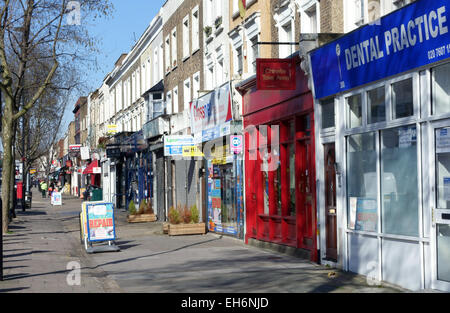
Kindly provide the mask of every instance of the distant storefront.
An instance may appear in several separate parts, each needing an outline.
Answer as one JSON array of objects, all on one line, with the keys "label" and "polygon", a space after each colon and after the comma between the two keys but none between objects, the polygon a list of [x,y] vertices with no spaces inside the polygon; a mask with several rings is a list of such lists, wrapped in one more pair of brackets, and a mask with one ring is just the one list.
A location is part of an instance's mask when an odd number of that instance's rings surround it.
[{"label": "distant storefront", "polygon": [[243,95],[243,114],[245,134],[245,184],[246,206],[246,241],[255,240],[294,248],[296,253],[313,261],[317,261],[317,229],[316,204],[314,111],[312,94],[308,87],[308,80],[300,67],[300,58],[293,54],[292,59],[272,60],[273,68],[268,68],[264,73],[281,73],[280,68],[287,68],[283,73],[287,76],[291,66],[296,74],[291,73],[288,86],[267,84],[270,88],[258,89],[257,78],[251,78],[238,84],[237,90]]},{"label": "distant storefront", "polygon": [[242,154],[231,153],[230,146],[230,135],[242,135],[242,123],[233,119],[230,86],[229,82],[211,92],[192,102],[191,107],[191,129],[193,136],[193,143],[197,150],[203,153],[205,171],[202,171],[201,181],[203,194],[202,205],[209,231],[233,236],[243,239],[244,229],[243,177]]},{"label": "distant storefront", "polygon": [[[336,245],[336,264],[346,270],[366,275],[376,280],[386,281],[414,290],[431,288],[450,291],[450,60],[450,0],[429,1],[419,0],[382,18],[376,24],[364,26],[311,52],[310,56],[316,106],[316,115],[320,117],[317,126],[317,176],[321,186],[318,198],[320,228],[321,260],[327,262],[327,248]],[[336,216],[334,228],[327,225],[331,212]],[[331,242],[329,238],[330,232],[337,232],[337,242]]]}]

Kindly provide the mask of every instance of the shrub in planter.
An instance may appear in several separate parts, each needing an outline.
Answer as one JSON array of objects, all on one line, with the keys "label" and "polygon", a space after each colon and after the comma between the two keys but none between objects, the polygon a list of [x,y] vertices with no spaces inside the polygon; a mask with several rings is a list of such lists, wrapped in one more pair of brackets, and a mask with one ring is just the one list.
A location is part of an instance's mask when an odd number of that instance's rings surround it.
[{"label": "shrub in planter", "polygon": [[190,208],[189,210],[187,206],[185,206],[182,211],[182,219],[185,224],[190,224],[192,220],[192,214]]},{"label": "shrub in planter", "polygon": [[147,203],[145,210],[145,214],[154,214],[154,210],[153,210],[151,201],[149,200]]},{"label": "shrub in planter", "polygon": [[129,215],[135,215],[137,214],[135,205],[133,200],[132,199],[129,203],[128,208]]},{"label": "shrub in planter", "polygon": [[147,206],[146,200],[144,198],[144,201],[143,199],[139,205],[139,209],[138,214],[145,214],[145,209]]},{"label": "shrub in planter", "polygon": [[199,223],[199,211],[196,206],[197,205],[193,205],[190,210],[191,212],[191,219],[193,223]]},{"label": "shrub in planter", "polygon": [[181,221],[179,211],[173,207],[171,207],[169,211],[168,218],[169,216],[169,222],[172,224],[179,224]]}]

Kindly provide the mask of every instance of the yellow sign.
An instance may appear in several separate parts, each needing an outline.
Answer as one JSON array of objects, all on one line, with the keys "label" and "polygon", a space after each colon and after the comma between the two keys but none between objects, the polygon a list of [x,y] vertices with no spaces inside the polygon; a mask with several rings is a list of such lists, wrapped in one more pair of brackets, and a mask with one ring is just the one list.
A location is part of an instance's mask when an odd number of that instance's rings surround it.
[{"label": "yellow sign", "polygon": [[30,169],[30,174],[34,174],[38,171],[36,169]]},{"label": "yellow sign", "polygon": [[215,158],[212,160],[212,164],[218,165],[222,165],[227,163],[227,154],[229,154],[229,145],[224,145],[226,146],[218,146],[216,150],[215,147],[212,152],[212,156]]},{"label": "yellow sign", "polygon": [[107,134],[112,135],[116,134],[117,132],[117,125],[107,125]]},{"label": "yellow sign", "polygon": [[183,157],[203,157],[204,155],[200,149],[196,146],[183,146],[183,154],[182,152]]}]

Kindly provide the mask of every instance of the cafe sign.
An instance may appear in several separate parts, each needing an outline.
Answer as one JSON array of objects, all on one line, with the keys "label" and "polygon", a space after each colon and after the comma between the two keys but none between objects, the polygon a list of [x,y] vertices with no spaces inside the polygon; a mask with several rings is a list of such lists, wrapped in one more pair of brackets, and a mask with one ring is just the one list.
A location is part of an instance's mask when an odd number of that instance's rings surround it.
[{"label": "cafe sign", "polygon": [[257,71],[257,90],[296,90],[296,74],[295,63],[294,59],[256,59]]}]

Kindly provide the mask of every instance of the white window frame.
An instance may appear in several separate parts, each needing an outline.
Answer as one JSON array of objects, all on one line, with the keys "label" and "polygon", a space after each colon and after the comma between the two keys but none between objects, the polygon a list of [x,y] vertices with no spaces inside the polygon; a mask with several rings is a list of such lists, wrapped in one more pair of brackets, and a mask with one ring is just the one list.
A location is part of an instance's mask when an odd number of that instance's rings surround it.
[{"label": "white window frame", "polygon": [[187,15],[183,20],[183,25],[182,23],[183,31],[183,61],[190,57],[190,34],[189,27],[190,29],[189,15]]},{"label": "white window frame", "polygon": [[[253,56],[252,49],[250,46],[251,39],[254,39],[255,36],[258,36],[257,41],[258,41],[261,31],[261,21],[260,14],[261,13],[257,12],[253,14],[252,14],[245,23],[244,26],[245,36],[247,39],[247,52],[243,51],[243,59],[245,55],[246,57],[247,55],[247,73],[253,73]],[[256,58],[254,61],[256,62]]]},{"label": "white window frame", "polygon": [[165,40],[164,42],[165,48],[165,72],[166,74],[170,72],[172,67],[171,66],[171,56],[170,39],[171,35],[168,35]]},{"label": "white window frame", "polygon": [[238,17],[239,15],[239,0],[233,0],[232,6],[233,4],[232,11],[232,15],[233,19]]},{"label": "white window frame", "polygon": [[200,27],[199,19],[200,17],[198,4],[192,11],[191,17],[192,17],[191,21],[192,37],[192,54],[199,50],[201,48],[199,47],[200,41],[200,32],[199,27]]},{"label": "white window frame", "polygon": [[168,91],[166,94],[166,108],[167,114],[171,115],[173,111],[173,106],[172,95],[172,91]]},{"label": "white window frame", "polygon": [[178,66],[178,62],[177,43],[177,31],[176,27],[172,30],[171,35],[171,52],[172,56],[171,61],[171,66],[169,66],[173,69],[177,67]]},{"label": "white window frame", "polygon": [[[309,13],[312,11],[315,11],[316,21],[316,25],[315,27],[317,31],[317,33],[321,33],[320,26],[320,2],[316,0],[302,0],[299,7],[300,16],[300,20],[301,24],[300,29],[302,33],[310,33],[314,31],[311,28],[311,18]],[[295,32],[295,28],[293,27],[293,31]],[[283,25],[286,23],[282,23]]]},{"label": "white window frame", "polygon": [[192,81],[192,85],[193,99],[195,99],[199,98],[200,82],[200,72],[196,72],[193,76]]},{"label": "white window frame", "polygon": [[[419,88],[420,84],[419,72],[415,72],[395,77],[395,78],[350,91],[342,97],[345,110],[345,115],[344,120],[345,130],[344,132],[346,136],[350,134],[361,133],[361,131],[366,132],[383,129],[390,127],[394,128],[404,125],[416,123],[420,117],[420,111],[419,107],[420,99],[420,92]],[[414,115],[412,116],[395,119],[393,118],[392,99],[392,84],[403,81],[412,77],[413,91],[413,105]],[[386,121],[376,123],[368,124],[368,116],[369,112],[368,103],[368,98],[367,93],[370,91],[383,86],[385,87]],[[349,109],[345,100],[346,98],[357,94],[361,94],[362,100],[362,125],[354,128],[349,128]],[[336,110],[334,114],[338,114]]]},{"label": "white window frame", "polygon": [[183,84],[183,89],[184,107],[184,111],[189,110],[190,108],[189,104],[192,99],[192,93],[191,95],[192,89],[192,84],[190,78],[190,77],[186,79]]},{"label": "white window frame", "polygon": [[178,86],[177,86],[172,89],[173,108],[173,111],[171,111],[175,114],[179,113],[179,101]]},{"label": "white window frame", "polygon": [[243,51],[243,37],[241,29],[237,28],[235,28],[235,29],[231,31],[229,36],[232,47],[232,56],[233,72],[233,76],[241,76],[243,73],[243,54],[242,52],[242,64],[241,73],[238,72],[238,61],[237,50],[241,47],[243,53]]},{"label": "white window frame", "polygon": [[[247,67],[248,65],[248,73],[251,74],[256,74],[256,60],[259,56],[260,55],[260,51],[259,47],[257,43],[259,42],[259,33],[251,38],[248,38],[247,45],[247,51],[248,59],[247,57],[248,62]],[[254,47],[252,42],[256,37],[256,43],[258,51],[258,55],[256,57],[253,52]]]}]

